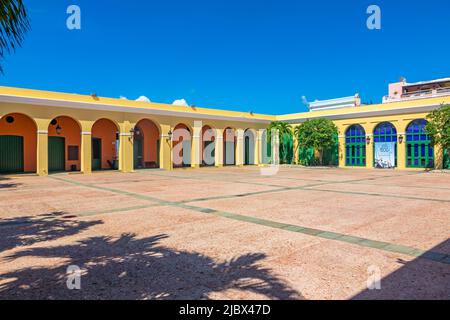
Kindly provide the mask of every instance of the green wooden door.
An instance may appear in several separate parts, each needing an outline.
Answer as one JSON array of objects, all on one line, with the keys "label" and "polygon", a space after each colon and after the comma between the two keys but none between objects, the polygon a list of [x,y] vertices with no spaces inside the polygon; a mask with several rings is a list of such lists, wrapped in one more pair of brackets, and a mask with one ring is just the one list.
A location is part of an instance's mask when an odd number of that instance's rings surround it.
[{"label": "green wooden door", "polygon": [[[213,166],[215,163],[215,148],[213,148],[208,156],[209,158],[209,155],[212,159],[211,158],[208,164],[205,160],[205,154],[203,154],[202,159],[202,165],[205,166]],[[208,148],[209,145],[214,144],[214,141],[204,141],[203,144],[203,152],[205,152],[206,148]]]},{"label": "green wooden door", "polygon": [[157,167],[159,168],[160,166],[160,141],[158,138],[157,143],[156,158]]},{"label": "green wooden door", "polygon": [[101,151],[102,147],[102,142],[100,138],[92,138],[92,170],[101,170],[102,168],[101,161],[102,155]]},{"label": "green wooden door", "polygon": [[191,140],[183,140],[182,143],[183,149],[182,153],[183,157],[183,162],[182,166],[185,167],[190,167],[191,165]]},{"label": "green wooden door", "polygon": [[65,171],[65,137],[48,137],[48,171],[50,172]]},{"label": "green wooden door", "polygon": [[250,163],[250,137],[246,136],[245,139],[245,152],[244,163],[245,165],[249,165]]},{"label": "green wooden door", "polygon": [[0,136],[0,173],[19,173],[24,171],[24,160],[23,141],[23,137],[19,136],[8,136]]},{"label": "green wooden door", "polygon": [[134,153],[134,169],[142,169],[143,167],[143,147],[142,140],[140,139],[134,139],[133,148],[134,150],[133,155]]},{"label": "green wooden door", "polygon": [[450,152],[447,150],[445,150],[444,153],[444,159],[443,168],[446,169],[450,169]]},{"label": "green wooden door", "polygon": [[235,145],[234,141],[225,141],[224,144],[224,148],[223,152],[224,156],[223,160],[224,162],[223,164],[224,166],[229,165],[235,165]]}]

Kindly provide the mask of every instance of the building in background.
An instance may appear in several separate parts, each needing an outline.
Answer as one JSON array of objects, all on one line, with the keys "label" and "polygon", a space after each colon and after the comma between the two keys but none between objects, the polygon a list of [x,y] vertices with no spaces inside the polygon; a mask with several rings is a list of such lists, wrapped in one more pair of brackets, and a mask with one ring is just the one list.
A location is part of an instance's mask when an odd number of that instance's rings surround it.
[{"label": "building in background", "polygon": [[413,83],[407,83],[406,79],[401,79],[401,82],[393,83],[389,84],[389,91],[388,95],[383,97],[383,103],[387,103],[394,102],[410,100],[422,99],[438,97],[444,97],[450,95],[450,78],[444,78],[429,81],[425,81]]},{"label": "building in background", "polygon": [[344,108],[357,107],[361,105],[361,100],[359,94],[355,94],[354,96],[345,97],[326,100],[318,100],[309,103],[309,110],[312,111],[319,111],[324,110]]}]

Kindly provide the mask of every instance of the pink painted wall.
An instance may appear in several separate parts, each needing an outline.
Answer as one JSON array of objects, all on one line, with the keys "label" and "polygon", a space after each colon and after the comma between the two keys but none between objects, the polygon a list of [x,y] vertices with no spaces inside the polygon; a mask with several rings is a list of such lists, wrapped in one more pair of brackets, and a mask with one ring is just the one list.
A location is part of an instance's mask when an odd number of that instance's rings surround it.
[{"label": "pink painted wall", "polygon": [[159,130],[155,124],[149,120],[145,119],[138,122],[137,126],[139,127],[144,138],[143,141],[143,154],[144,162],[154,162],[159,163],[159,156],[157,153],[157,142],[160,138]]},{"label": "pink painted wall", "polygon": [[[6,135],[21,136],[23,137],[24,151],[24,172],[36,172],[37,154],[37,128],[33,120],[25,115],[15,113],[7,115],[0,119],[0,135]],[[6,117],[11,115],[14,119],[14,123],[6,123]]]},{"label": "pink painted wall", "polygon": [[[58,124],[57,125],[49,125],[48,134],[49,138],[50,136],[65,137],[65,158],[66,162],[65,166],[67,171],[71,171],[71,165],[76,165],[77,170],[81,170],[81,131],[80,127],[76,121],[68,117],[63,116],[56,118],[58,123]],[[68,161],[68,146],[78,146],[79,154],[78,160],[74,161]],[[59,123],[59,125],[62,129],[61,134],[56,134],[56,128]]]},{"label": "pink painted wall", "polygon": [[101,138],[101,144],[102,148],[101,153],[102,159],[101,163],[102,169],[111,169],[110,165],[108,163],[108,159],[112,164],[113,160],[117,160],[116,143],[116,133],[118,129],[115,124],[111,121],[106,119],[99,119],[94,125],[92,129],[92,138]]},{"label": "pink painted wall", "polygon": [[[389,97],[398,98],[402,95],[403,87],[406,83],[402,81],[402,82],[393,83],[389,84]],[[394,93],[398,92],[397,93],[397,94]]]}]

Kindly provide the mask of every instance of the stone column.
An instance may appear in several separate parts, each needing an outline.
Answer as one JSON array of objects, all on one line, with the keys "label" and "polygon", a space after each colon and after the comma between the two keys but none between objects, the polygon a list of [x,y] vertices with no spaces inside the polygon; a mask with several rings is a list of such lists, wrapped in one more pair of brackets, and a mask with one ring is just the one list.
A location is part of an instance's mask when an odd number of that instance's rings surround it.
[{"label": "stone column", "polygon": [[50,123],[50,119],[35,119],[34,120],[37,126],[37,151],[36,158],[37,156],[36,169],[36,173],[40,176],[48,176],[48,127]]},{"label": "stone column", "polygon": [[164,125],[160,124],[161,129],[160,152],[160,168],[166,170],[173,170],[172,151],[172,140],[170,136],[169,135],[169,131],[173,132],[173,127],[172,129],[170,125]]},{"label": "stone column", "polygon": [[85,174],[90,174],[92,171],[92,133],[91,133],[94,122],[92,121],[81,121],[82,132],[81,133],[81,172]]},{"label": "stone column", "polygon": [[[409,121],[405,121],[401,120],[402,121],[398,121],[395,125],[397,130],[397,168],[400,169],[405,169],[406,167],[406,126],[408,125]],[[403,139],[402,143],[400,143],[400,138],[402,135]]]},{"label": "stone column", "polygon": [[218,167],[222,167],[223,165],[224,160],[223,159],[223,129],[216,129],[215,144],[215,166]]},{"label": "stone column", "polygon": [[236,130],[237,138],[236,152],[235,156],[236,162],[236,166],[243,166],[244,161],[244,130],[242,129],[238,129]]},{"label": "stone column", "polygon": [[128,121],[124,121],[124,122],[120,124],[119,143],[120,144],[119,149],[119,170],[123,172],[134,172],[134,158],[133,137],[133,133],[129,130],[133,129],[135,124]]},{"label": "stone column", "polygon": [[194,121],[193,133],[192,138],[192,145],[191,162],[191,166],[192,168],[196,168],[200,167],[200,154],[202,151],[202,149],[200,145],[200,137],[202,129],[202,122],[200,121]]},{"label": "stone column", "polygon": [[81,172],[85,174],[90,174],[92,171],[92,136],[91,132],[85,131],[82,132],[81,143]]},{"label": "stone column", "polygon": [[[365,129],[365,137],[366,139],[364,143],[365,143],[366,149],[366,168],[373,168],[374,166],[374,146],[373,131],[375,127],[378,123],[365,123],[360,125]],[[367,141],[367,137],[368,138],[370,139],[370,143],[368,145]]]},{"label": "stone column", "polygon": [[339,147],[338,151],[339,157],[338,155],[339,161],[339,167],[345,167],[346,165],[346,156],[345,151],[346,153],[345,142],[345,134],[347,126],[341,125],[339,126],[338,127],[338,144],[339,142],[338,149]]},{"label": "stone column", "polygon": [[260,141],[258,138],[258,132],[257,130],[253,130],[254,146],[254,151],[253,149],[254,155],[253,154],[254,163],[252,164],[256,165],[259,165],[260,163]]},{"label": "stone column", "polygon": [[40,176],[47,176],[48,174],[48,130],[38,130],[37,133],[37,171],[36,173]]}]

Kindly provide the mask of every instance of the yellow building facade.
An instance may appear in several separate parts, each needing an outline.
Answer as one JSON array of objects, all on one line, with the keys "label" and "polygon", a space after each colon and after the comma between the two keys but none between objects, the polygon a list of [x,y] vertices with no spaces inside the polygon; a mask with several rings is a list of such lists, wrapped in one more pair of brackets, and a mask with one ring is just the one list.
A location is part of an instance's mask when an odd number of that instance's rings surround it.
[{"label": "yellow building facade", "polygon": [[[237,166],[262,164],[263,140],[264,129],[273,121],[286,121],[295,126],[308,119],[319,118],[329,118],[337,125],[339,132],[339,167],[351,166],[346,161],[346,134],[351,126],[357,125],[364,129],[365,164],[357,167],[373,168],[372,135],[378,124],[388,122],[395,126],[397,138],[397,169],[408,168],[407,161],[406,136],[409,125],[416,120],[425,119],[428,113],[441,105],[450,103],[450,97],[443,97],[337,109],[282,115],[268,115],[193,107],[188,107],[101,97],[5,87],[0,87],[0,145],[1,149],[0,161],[3,165],[3,173],[16,172],[34,172],[43,177],[53,171],[77,171],[90,174],[94,169],[117,169],[123,172],[132,172],[137,169],[158,167],[167,170],[179,167],[222,166],[228,164]],[[437,146],[432,149],[436,168],[442,166],[442,150]],[[202,151],[209,145],[214,145],[213,160],[209,162],[202,158]],[[174,133],[181,128],[185,136],[175,138]],[[177,156],[182,158],[181,164],[176,162]],[[230,157],[232,161],[224,161]]]}]

